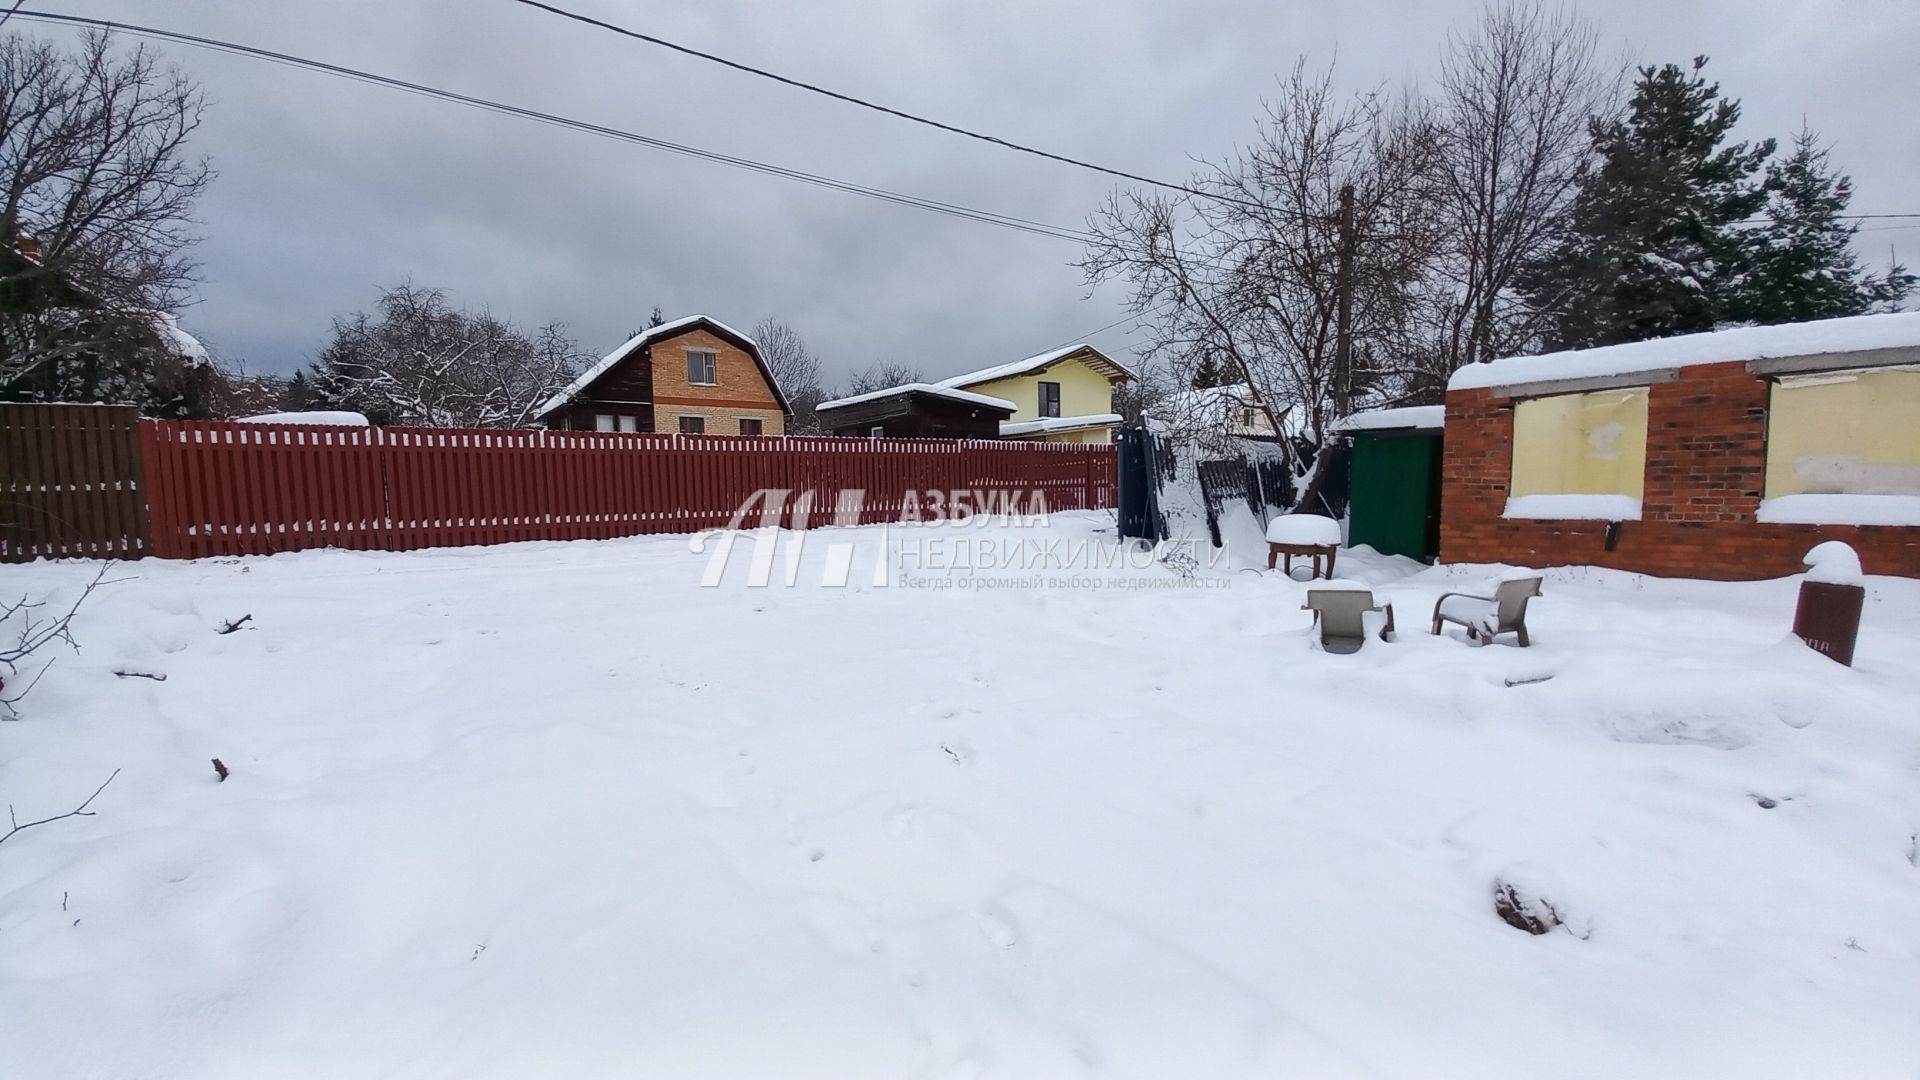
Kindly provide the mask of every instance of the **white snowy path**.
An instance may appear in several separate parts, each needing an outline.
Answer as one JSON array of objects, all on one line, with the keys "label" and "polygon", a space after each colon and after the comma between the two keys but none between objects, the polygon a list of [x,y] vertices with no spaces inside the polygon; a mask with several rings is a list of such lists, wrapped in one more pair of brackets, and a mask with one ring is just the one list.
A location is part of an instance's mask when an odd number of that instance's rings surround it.
[{"label": "white snowy path", "polygon": [[[0,847],[0,1077],[834,1077],[1912,1077],[1920,1058],[1920,582],[1873,578],[1857,668],[1841,669],[1787,638],[1795,581],[1724,585],[1555,570],[1533,612],[1537,647],[1474,649],[1424,628],[1435,594],[1493,576],[1342,554],[1341,567],[1395,601],[1402,639],[1342,658],[1306,648],[1301,583],[1220,567],[1226,589],[993,591],[814,587],[824,540],[857,538],[860,581],[884,534],[869,529],[814,533],[799,588],[697,587],[705,559],[675,537],[402,554],[335,553],[130,565],[81,612],[78,640],[0,733],[0,796],[25,820],[68,809],[117,767],[95,815],[24,831]],[[1578,930],[1529,938],[1491,914],[1491,880],[1512,867],[1548,884]],[[0,568],[0,592],[72,592],[92,568],[72,563]],[[1045,535],[1080,540],[1111,524],[1103,514],[1057,514]],[[1106,583],[1171,576],[1158,569],[1102,573]],[[167,682],[114,678],[113,668],[165,672]]]}]

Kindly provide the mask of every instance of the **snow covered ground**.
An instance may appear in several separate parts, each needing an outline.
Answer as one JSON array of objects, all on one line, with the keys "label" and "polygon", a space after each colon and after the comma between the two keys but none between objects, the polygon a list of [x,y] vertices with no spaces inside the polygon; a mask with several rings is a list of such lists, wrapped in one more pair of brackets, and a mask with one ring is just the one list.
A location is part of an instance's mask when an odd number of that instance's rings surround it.
[{"label": "snow covered ground", "polygon": [[[1530,618],[1536,646],[1474,648],[1424,627],[1436,595],[1498,574],[1342,553],[1339,568],[1395,603],[1401,638],[1343,658],[1307,647],[1302,583],[1244,569],[1265,562],[1253,543],[1183,587],[1166,567],[1082,572],[1078,587],[872,587],[866,570],[881,551],[960,533],[932,526],[813,533],[794,588],[748,588],[744,558],[712,589],[684,536],[395,554],[333,552],[124,566],[80,613],[78,642],[0,730],[0,796],[25,821],[68,810],[118,767],[90,816],[27,829],[0,845],[0,1077],[835,1077],[1912,1077],[1920,1051],[1920,582],[1873,578],[1856,668],[1837,667],[1788,638],[1796,582],[1678,583],[1585,568],[1550,572]],[[1503,875],[1545,891],[1568,926],[1535,938],[1493,916],[1492,883]],[[0,568],[0,591],[71,595],[93,571],[71,563]],[[1108,514],[1058,514],[1047,529],[965,531],[1006,543],[1111,538]],[[819,587],[831,540],[853,541],[851,588]]]}]

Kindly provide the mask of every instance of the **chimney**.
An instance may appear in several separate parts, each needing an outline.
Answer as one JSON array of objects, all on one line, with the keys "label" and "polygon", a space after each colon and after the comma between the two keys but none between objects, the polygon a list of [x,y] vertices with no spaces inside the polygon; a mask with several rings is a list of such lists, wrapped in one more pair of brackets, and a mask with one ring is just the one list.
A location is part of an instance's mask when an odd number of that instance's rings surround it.
[{"label": "chimney", "polygon": [[40,248],[39,241],[34,237],[22,235],[16,239],[16,246],[19,253],[29,259],[38,261]]}]

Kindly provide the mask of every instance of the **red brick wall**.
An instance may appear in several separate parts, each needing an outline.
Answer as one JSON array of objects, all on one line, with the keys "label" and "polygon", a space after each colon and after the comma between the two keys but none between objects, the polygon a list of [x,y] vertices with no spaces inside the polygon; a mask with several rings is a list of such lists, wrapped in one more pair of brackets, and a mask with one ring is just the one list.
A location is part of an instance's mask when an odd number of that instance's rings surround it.
[{"label": "red brick wall", "polygon": [[1642,520],[1622,522],[1615,550],[1605,551],[1606,522],[1503,519],[1511,475],[1513,400],[1484,389],[1452,391],[1447,394],[1440,559],[1447,562],[1496,562],[1533,566],[1588,564],[1661,575],[1737,580],[1777,577],[1800,571],[1803,553],[1823,539],[1842,539],[1857,548],[1867,572],[1920,577],[1920,528],[1758,524],[1754,519],[1764,484],[1768,385],[1736,362],[1683,368],[1677,381],[1652,384],[1649,391],[1647,448]]}]

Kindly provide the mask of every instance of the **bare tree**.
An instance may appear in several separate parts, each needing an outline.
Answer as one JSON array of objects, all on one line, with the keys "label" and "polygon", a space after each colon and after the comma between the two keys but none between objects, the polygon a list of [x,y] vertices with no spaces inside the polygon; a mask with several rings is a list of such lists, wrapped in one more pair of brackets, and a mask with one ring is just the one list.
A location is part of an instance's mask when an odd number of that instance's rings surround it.
[{"label": "bare tree", "polygon": [[824,397],[821,381],[821,362],[793,327],[769,315],[754,326],[752,334],[778,386],[793,411],[786,430],[793,434],[819,434],[819,425],[814,409]]},{"label": "bare tree", "polygon": [[[1204,170],[1190,182],[1210,198],[1137,191],[1117,193],[1088,223],[1096,237],[1081,264],[1091,284],[1124,277],[1131,285],[1130,310],[1144,317],[1147,357],[1167,363],[1174,386],[1190,386],[1202,365],[1224,366],[1227,385],[1266,415],[1276,432],[1298,434],[1314,445],[1323,442],[1334,417],[1377,395],[1386,357],[1435,244],[1428,208],[1436,137],[1427,108],[1415,98],[1374,93],[1348,97],[1335,91],[1331,69],[1311,73],[1302,61],[1283,79],[1278,100],[1267,105],[1250,146]],[[1339,364],[1343,293],[1354,348],[1345,367]]]},{"label": "bare tree", "polygon": [[472,427],[525,427],[535,420],[538,407],[566,386],[587,360],[559,323],[548,324],[530,336],[483,310],[472,313],[452,307],[443,291],[405,284],[382,292],[377,314],[359,313],[335,321],[334,339],[305,381],[310,404],[362,412],[378,424]]},{"label": "bare tree", "polygon": [[1423,337],[1410,374],[1413,391],[1428,397],[1442,392],[1447,375],[1461,366],[1525,350],[1534,342],[1537,322],[1534,311],[1514,291],[1516,276],[1549,256],[1564,232],[1579,176],[1590,155],[1588,120],[1608,110],[1619,77],[1596,62],[1598,34],[1594,24],[1565,8],[1550,8],[1538,0],[1503,0],[1485,7],[1473,32],[1452,34],[1441,62],[1439,84],[1438,215],[1445,246],[1425,298]]},{"label": "bare tree", "polygon": [[204,101],[196,84],[143,47],[117,54],[107,36],[95,34],[72,53],[13,34],[0,40],[0,395],[28,400],[126,400],[164,407],[193,386],[148,388],[150,381],[189,383],[158,313],[173,311],[185,300],[194,270],[185,253],[195,240],[190,213],[213,174],[205,159],[190,154],[187,143],[201,122]]},{"label": "bare tree", "polygon": [[844,397],[867,393],[895,386],[926,381],[922,369],[897,361],[889,360],[876,363],[861,371],[850,374],[844,387],[836,391],[836,397]]}]

